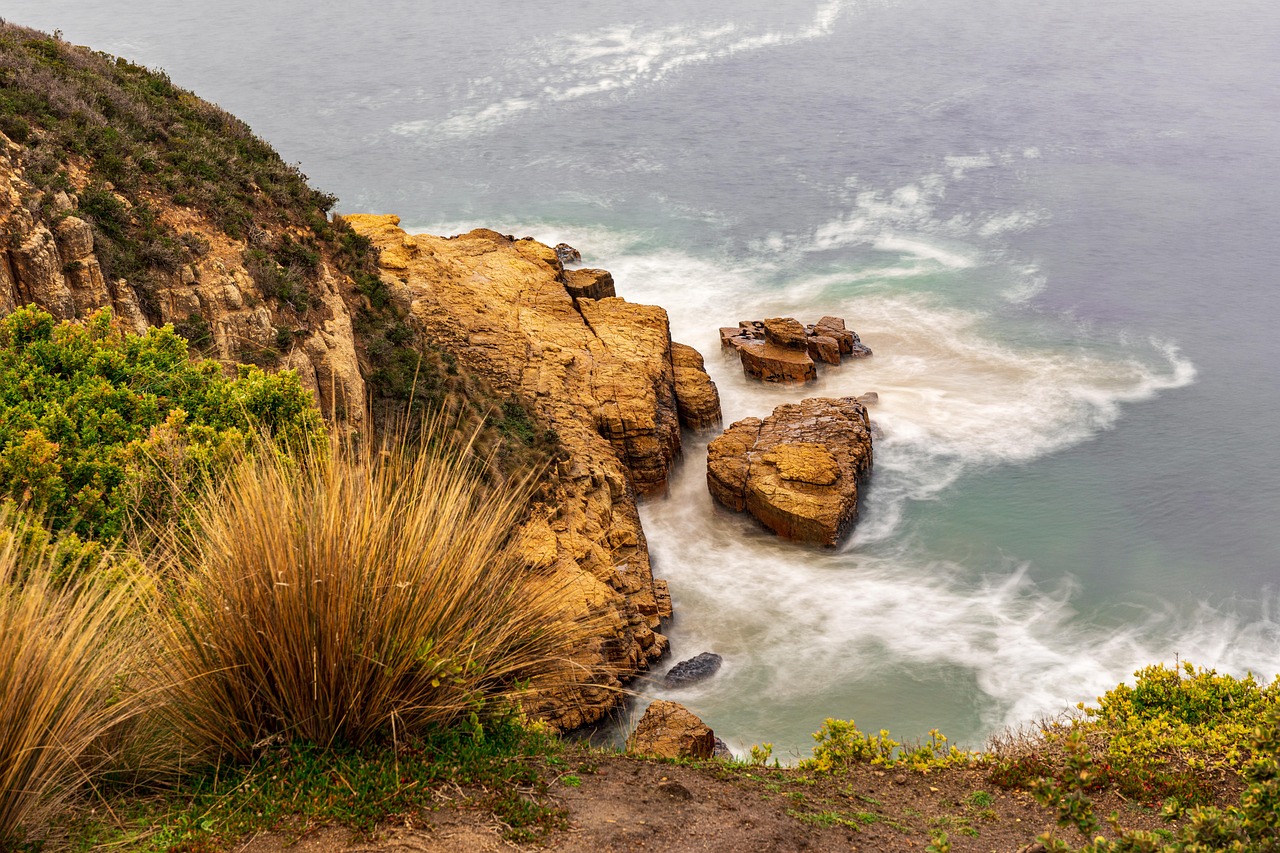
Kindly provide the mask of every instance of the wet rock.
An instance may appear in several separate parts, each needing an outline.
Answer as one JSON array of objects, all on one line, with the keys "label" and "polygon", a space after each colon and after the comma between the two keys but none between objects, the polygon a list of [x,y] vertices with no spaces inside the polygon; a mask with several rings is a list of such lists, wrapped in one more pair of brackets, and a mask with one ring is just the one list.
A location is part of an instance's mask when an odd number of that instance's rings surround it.
[{"label": "wet rock", "polygon": [[713,757],[722,760],[733,760],[734,756],[731,750],[722,738],[716,737],[713,752]]},{"label": "wet rock", "polygon": [[667,758],[691,758],[708,759],[713,755],[715,747],[715,736],[713,731],[695,715],[679,703],[659,700],[652,703],[627,741],[627,751],[632,753]]},{"label": "wet rock", "polygon": [[739,355],[745,374],[762,381],[788,383],[803,383],[817,379],[816,362],[839,366],[844,356],[859,358],[871,355],[870,348],[862,344],[856,333],[846,328],[844,319],[827,316],[807,328],[792,318],[771,318],[760,321],[741,321],[737,327],[720,327],[721,348],[733,350]]},{"label": "wet rock", "polygon": [[840,398],[813,398],[780,406],[766,419],[748,418],[735,423],[708,447],[708,487],[715,500],[735,511],[749,513],[766,527],[784,538],[813,544],[835,545],[856,520],[860,482],[869,474],[872,462],[872,433],[865,407],[852,397]]},{"label": "wet rock", "polygon": [[719,424],[722,418],[720,400],[717,387],[707,374],[703,357],[695,348],[672,341],[671,351],[678,416],[682,425],[693,430],[705,429]]},{"label": "wet rock", "polygon": [[557,243],[554,249],[557,258],[562,265],[581,262],[581,255],[579,251],[565,243]]},{"label": "wet rock", "polygon": [[806,331],[803,325],[793,318],[770,318],[762,321],[765,340],[769,343],[789,349],[805,350],[807,338]]},{"label": "wet rock", "polygon": [[664,678],[664,686],[669,688],[682,687],[697,683],[707,679],[716,674],[722,665],[722,659],[720,655],[709,652],[704,652],[692,658],[678,663],[670,669]]},{"label": "wet rock", "polygon": [[878,393],[873,391],[862,394],[856,397],[857,401],[865,406],[869,406],[877,404],[879,400]]}]

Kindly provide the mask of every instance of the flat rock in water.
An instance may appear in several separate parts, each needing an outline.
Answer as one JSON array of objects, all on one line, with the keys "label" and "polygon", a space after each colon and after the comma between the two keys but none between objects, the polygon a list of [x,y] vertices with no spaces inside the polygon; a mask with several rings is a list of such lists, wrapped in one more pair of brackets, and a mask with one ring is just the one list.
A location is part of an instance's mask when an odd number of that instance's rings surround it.
[{"label": "flat rock in water", "polygon": [[737,422],[708,446],[707,476],[710,493],[720,503],[736,512],[748,512],[774,533],[792,540],[834,547],[856,519],[860,483],[870,473],[872,461],[872,428],[864,405],[853,397],[841,398],[812,398],[778,407],[766,419],[747,418]]},{"label": "flat rock in water", "polygon": [[722,665],[722,657],[716,653],[704,652],[690,659],[677,663],[666,675],[664,679],[664,686],[669,688],[687,686],[704,680],[714,675]]}]

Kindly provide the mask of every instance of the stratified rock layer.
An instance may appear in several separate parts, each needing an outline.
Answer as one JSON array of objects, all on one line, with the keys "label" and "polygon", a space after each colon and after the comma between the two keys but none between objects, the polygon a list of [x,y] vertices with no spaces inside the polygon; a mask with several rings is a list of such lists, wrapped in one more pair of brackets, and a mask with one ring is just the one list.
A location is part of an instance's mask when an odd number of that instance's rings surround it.
[{"label": "stratified rock layer", "polygon": [[[180,324],[197,318],[208,326],[212,355],[228,365],[278,350],[281,327],[291,330],[289,349],[280,354],[279,366],[296,369],[304,387],[312,391],[323,412],[361,430],[364,426],[366,392],[358,361],[351,316],[341,294],[341,276],[321,260],[316,273],[314,305],[302,316],[265,297],[243,264],[246,241],[232,239],[207,218],[190,208],[157,204],[149,213],[167,226],[202,242],[205,248],[175,270],[152,270],[145,296],[153,315],[146,316],[137,282],[105,279],[95,249],[94,231],[87,221],[68,213],[77,208],[77,190],[88,183],[87,175],[72,168],[67,175],[73,191],[58,191],[50,206],[57,216],[48,216],[45,206],[34,203],[43,197],[24,177],[20,147],[0,134],[0,234],[0,316],[22,304],[36,304],[58,319],[80,318],[100,308],[112,308],[115,317],[130,330],[142,334],[151,321]],[[130,201],[118,193],[114,198],[126,212],[132,212]]]},{"label": "stratified rock layer", "polygon": [[839,365],[844,356],[859,358],[870,356],[872,352],[853,331],[846,329],[844,319],[825,316],[815,324],[807,327],[792,318],[772,318],[761,321],[741,321],[737,327],[721,327],[720,332],[722,346],[738,353],[746,376],[768,382],[799,383],[817,380],[816,362]]},{"label": "stratified rock layer", "polygon": [[627,750],[636,754],[666,758],[685,758],[710,759],[716,750],[716,738],[713,731],[699,718],[681,704],[657,699],[650,705],[627,741]]},{"label": "stratified rock layer", "polygon": [[834,546],[856,520],[860,481],[871,471],[872,443],[869,419],[865,407],[853,397],[841,398],[813,398],[780,406],[766,419],[748,418],[737,422],[708,446],[708,487],[715,500],[738,512],[746,511],[779,536],[802,542]]},{"label": "stratified rock layer", "polygon": [[[519,396],[559,437],[568,457],[552,473],[548,497],[540,503],[520,532],[519,541],[536,576],[561,587],[575,609],[603,616],[598,639],[579,650],[576,687],[541,697],[529,710],[564,729],[596,720],[618,700],[621,681],[643,670],[667,649],[667,639],[657,632],[661,618],[671,615],[666,583],[654,579],[636,507],[636,492],[661,491],[680,446],[680,410],[689,409],[694,420],[719,419],[718,401],[713,408],[706,398],[715,391],[705,373],[678,380],[666,313],[661,308],[571,293],[567,278],[581,283],[582,276],[566,276],[555,250],[529,238],[518,240],[482,229],[452,238],[405,234],[395,216],[354,215],[346,220],[379,248],[385,280],[422,332],[504,392]],[[681,371],[694,370],[683,355]],[[579,270],[599,282],[599,273]]]}]

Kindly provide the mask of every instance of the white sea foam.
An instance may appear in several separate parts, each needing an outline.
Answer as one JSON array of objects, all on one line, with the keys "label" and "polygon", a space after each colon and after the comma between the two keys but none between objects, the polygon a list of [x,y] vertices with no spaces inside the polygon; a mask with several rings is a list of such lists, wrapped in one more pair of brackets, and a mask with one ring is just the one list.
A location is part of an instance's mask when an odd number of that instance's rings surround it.
[{"label": "white sea foam", "polygon": [[[671,584],[679,617],[671,632],[677,660],[702,650],[715,650],[728,662],[710,690],[680,691],[677,698],[716,723],[717,731],[740,746],[766,738],[780,746],[780,752],[803,754],[808,734],[826,715],[876,721],[877,713],[899,724],[918,709],[886,696],[903,695],[903,684],[941,678],[937,695],[959,693],[964,680],[973,683],[978,716],[971,728],[947,732],[973,748],[997,729],[1055,715],[1081,701],[1090,701],[1142,666],[1179,657],[1238,674],[1250,671],[1267,678],[1280,671],[1280,626],[1269,614],[1244,616],[1205,607],[1189,610],[1129,608],[1122,628],[1103,624],[1076,610],[1077,588],[1069,578],[1046,586],[1032,579],[1030,568],[1018,562],[976,567],[925,558],[908,543],[879,553],[800,550],[757,531],[748,521],[715,509],[706,494],[699,462],[687,459],[668,499],[643,506],[642,514],[657,569]],[[918,736],[924,731],[898,731],[897,735]],[[936,710],[922,716],[936,722]]]},{"label": "white sea foam", "polygon": [[830,35],[843,12],[852,4],[847,0],[827,0],[819,3],[808,23],[795,29],[749,32],[737,21],[707,25],[685,24],[654,28],[637,25],[617,25],[582,33],[570,33],[538,40],[531,49],[523,67],[517,67],[505,84],[496,84],[491,77],[471,88],[488,92],[511,90],[478,107],[468,107],[442,119],[428,118],[397,122],[390,128],[393,133],[429,142],[469,138],[493,131],[527,113],[547,107],[658,84],[687,67],[720,61],[765,48],[796,44]]}]

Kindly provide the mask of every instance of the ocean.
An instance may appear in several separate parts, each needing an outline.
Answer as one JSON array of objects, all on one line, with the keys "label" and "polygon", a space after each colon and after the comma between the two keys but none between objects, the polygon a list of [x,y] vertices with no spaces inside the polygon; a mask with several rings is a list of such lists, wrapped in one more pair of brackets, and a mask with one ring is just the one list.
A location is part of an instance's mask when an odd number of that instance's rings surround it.
[{"label": "ocean", "polygon": [[[3,0],[0,16],[168,71],[175,82],[239,115],[349,212],[397,212],[410,230],[450,234],[478,226],[578,247],[586,264],[612,270],[620,296],[666,307],[676,339],[698,347],[721,391],[726,423],[804,396],[878,393],[875,468],[856,531],[840,549],[817,550],[777,541],[747,519],[715,508],[705,488],[705,436],[690,436],[668,493],[641,508],[658,575],[669,579],[676,609],[670,663],[710,650],[725,656],[715,679],[684,691],[644,690],[689,705],[738,751],[766,741],[784,761],[805,755],[827,716],[914,740],[936,727],[963,747],[1094,698],[1145,664],[1180,660],[1270,679],[1280,672],[1280,389],[1276,324],[1280,317],[1280,6],[1260,0],[1082,0],[1031,4],[1000,0],[708,0],[702,3],[338,3],[331,0],[178,4],[147,0]],[[719,349],[717,327],[772,315],[812,322],[826,314],[844,317],[876,355],[831,369],[806,389],[755,385]]]}]

